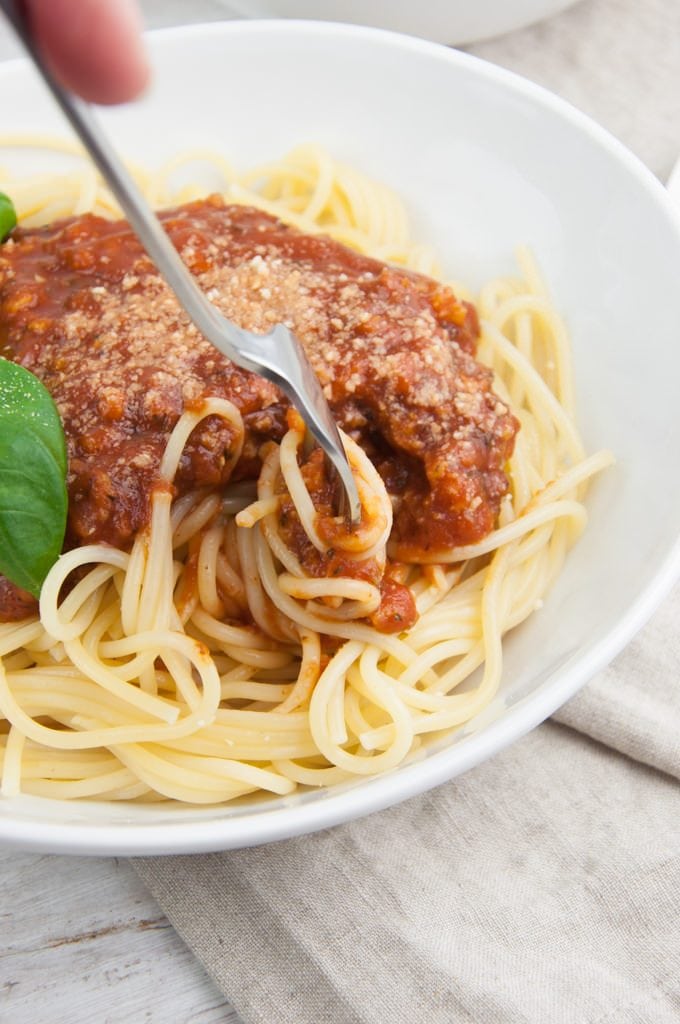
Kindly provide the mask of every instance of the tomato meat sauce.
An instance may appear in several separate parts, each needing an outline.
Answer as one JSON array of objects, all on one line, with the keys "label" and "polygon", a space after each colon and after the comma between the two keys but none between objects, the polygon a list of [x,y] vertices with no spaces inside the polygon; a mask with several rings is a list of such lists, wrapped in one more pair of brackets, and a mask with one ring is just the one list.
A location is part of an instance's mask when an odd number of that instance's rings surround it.
[{"label": "tomato meat sauce", "polygon": [[[307,235],[256,209],[228,205],[218,196],[161,213],[165,229],[208,297],[225,315],[249,331],[264,332],[284,321],[302,341],[339,425],[363,447],[384,479],[394,507],[393,547],[400,562],[416,562],[428,552],[477,541],[492,529],[509,482],[504,470],[519,424],[493,391],[490,371],[473,358],[479,330],[475,307],[459,300],[447,286],[358,254],[322,235]],[[195,429],[184,452],[174,486],[177,494],[258,477],[262,444],[283,438],[288,402],[272,383],[237,367],[215,350],[190,323],[125,221],[110,221],[89,214],[37,229],[18,229],[0,251],[0,354],[36,373],[53,395],[64,424],[69,454],[67,547],[99,541],[126,548],[148,521],[151,494],[170,432],[184,409],[199,409],[207,397],[228,398],[245,420],[245,444],[235,467],[230,455],[237,440],[233,428],[218,417],[208,417]],[[380,629],[405,629],[416,616],[403,587],[386,572],[382,584],[383,604],[373,623]],[[4,580],[0,584],[0,622],[24,617],[30,603]],[[313,576],[333,570],[332,559],[307,565],[304,539],[298,538],[301,560]]]}]

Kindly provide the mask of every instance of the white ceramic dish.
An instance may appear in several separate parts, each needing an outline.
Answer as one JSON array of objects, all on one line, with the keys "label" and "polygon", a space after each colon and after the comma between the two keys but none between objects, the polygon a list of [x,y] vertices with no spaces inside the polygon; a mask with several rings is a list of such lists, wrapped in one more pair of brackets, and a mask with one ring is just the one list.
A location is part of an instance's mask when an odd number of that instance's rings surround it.
[{"label": "white ceramic dish", "polygon": [[324,0],[323,4],[315,0],[225,0],[225,8],[242,16],[251,17],[311,18],[358,24],[389,29],[444,43],[460,45],[510,32],[560,12],[572,4],[573,0],[443,0],[373,0],[369,4],[362,0]]},{"label": "white ceramic dish", "polygon": [[[623,147],[585,117],[543,90],[495,67],[431,43],[369,29],[309,23],[241,22],[170,30],[151,38],[157,85],[141,105],[107,112],[105,120],[122,152],[153,163],[188,145],[215,145],[244,165],[278,154],[299,141],[314,140],[357,167],[390,183],[407,199],[418,235],[439,247],[450,274],[476,284],[512,267],[513,246],[524,241],[533,247],[573,331],[581,425],[590,449],[605,445],[617,452],[618,464],[595,483],[589,495],[590,525],[541,611],[506,640],[505,685],[493,711],[421,759],[387,775],[334,790],[207,809],[52,802],[29,797],[0,801],[0,842],[40,850],[105,854],[190,852],[257,844],[322,828],[383,808],[438,784],[483,761],[544,719],[619,651],[666,592],[680,567],[680,481],[675,470],[680,434],[676,402],[680,360],[680,220],[660,184]],[[16,63],[0,68],[4,131],[65,131],[30,67]]]}]

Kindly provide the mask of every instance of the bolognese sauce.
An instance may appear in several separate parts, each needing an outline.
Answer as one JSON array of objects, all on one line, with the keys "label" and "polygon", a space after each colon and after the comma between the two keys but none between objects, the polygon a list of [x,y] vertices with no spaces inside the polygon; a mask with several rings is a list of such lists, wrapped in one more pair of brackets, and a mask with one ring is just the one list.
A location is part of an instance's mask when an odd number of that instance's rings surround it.
[{"label": "bolognese sauce", "polygon": [[[265,213],[212,197],[160,214],[171,239],[210,300],[229,318],[250,331],[263,332],[284,321],[302,341],[339,425],[363,447],[382,476],[394,507],[393,545],[401,561],[416,561],[424,552],[476,542],[493,528],[508,482],[504,469],[519,423],[492,390],[491,373],[473,358],[479,331],[475,307],[459,300],[447,286],[358,254],[322,235],[306,235]],[[177,493],[258,477],[262,444],[283,438],[288,403],[274,385],[223,358],[190,323],[127,224],[87,214],[35,230],[17,230],[0,254],[0,353],[37,374],[54,398],[64,423],[69,455],[69,514],[67,546],[101,541],[126,548],[147,521],[151,494],[170,432],[184,409],[199,409],[206,397],[227,397],[243,415],[246,442],[235,466],[229,455],[236,440],[228,423],[214,416],[199,424],[186,447],[175,483]],[[385,603],[375,621],[379,629],[400,629],[415,612],[389,572],[383,584]],[[26,615],[26,601],[4,582],[0,588],[0,622]],[[331,538],[328,556],[304,566],[312,575],[326,573],[333,558]]]}]

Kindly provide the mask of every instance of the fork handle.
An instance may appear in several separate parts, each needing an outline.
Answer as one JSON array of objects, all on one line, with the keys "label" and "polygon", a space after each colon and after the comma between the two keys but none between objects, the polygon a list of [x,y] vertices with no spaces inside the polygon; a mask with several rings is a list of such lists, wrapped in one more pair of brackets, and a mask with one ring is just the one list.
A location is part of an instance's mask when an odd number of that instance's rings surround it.
[{"label": "fork handle", "polygon": [[347,500],[344,504],[351,522],[357,524],[361,517],[360,499],[338,430],[322,391],[304,350],[296,337],[280,323],[267,335],[257,336],[243,330],[222,316],[202,292],[132,177],[99,127],[90,107],[61,86],[46,65],[35,42],[22,0],[0,0],[0,7],[24,45],[45,83],[114,194],[127,218],[154,263],[199,331],[224,355],[240,367],[266,377],[280,387],[297,408],[338,474]]},{"label": "fork handle", "polygon": [[[218,326],[213,308],[195,283],[193,277],[170,241],[159,220],[152,210],[133,179],[99,127],[90,106],[62,87],[46,65],[36,45],[24,6],[19,0],[0,0],[0,7],[24,45],[48,88],[112,191],[131,225],[142,241],[147,252],[201,332],[211,338]],[[245,361],[240,351],[240,340],[235,332],[233,338],[224,338],[225,324],[220,320],[219,326],[223,335],[221,349],[228,358],[247,369],[252,369],[252,365],[244,366]]]}]

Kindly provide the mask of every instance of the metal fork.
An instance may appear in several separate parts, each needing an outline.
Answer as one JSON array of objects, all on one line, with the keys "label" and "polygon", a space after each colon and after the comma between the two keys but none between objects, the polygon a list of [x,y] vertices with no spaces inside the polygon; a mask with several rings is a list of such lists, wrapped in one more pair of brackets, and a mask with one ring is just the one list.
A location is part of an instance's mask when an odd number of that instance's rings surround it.
[{"label": "metal fork", "polygon": [[340,512],[355,526],[361,519],[361,506],[359,496],[338,429],[314,371],[300,342],[284,324],[278,324],[268,333],[260,335],[242,329],[224,317],[206,297],[183,262],[151,208],[111,146],[95,119],[89,106],[72,95],[59,84],[45,65],[33,39],[30,25],[21,4],[13,0],[0,0],[0,7],[28,52],[49,89],[109,186],[150,257],[173,291],[182,307],[204,337],[236,365],[266,378],[279,387],[301,414],[309,431],[324,452],[342,485]]}]

